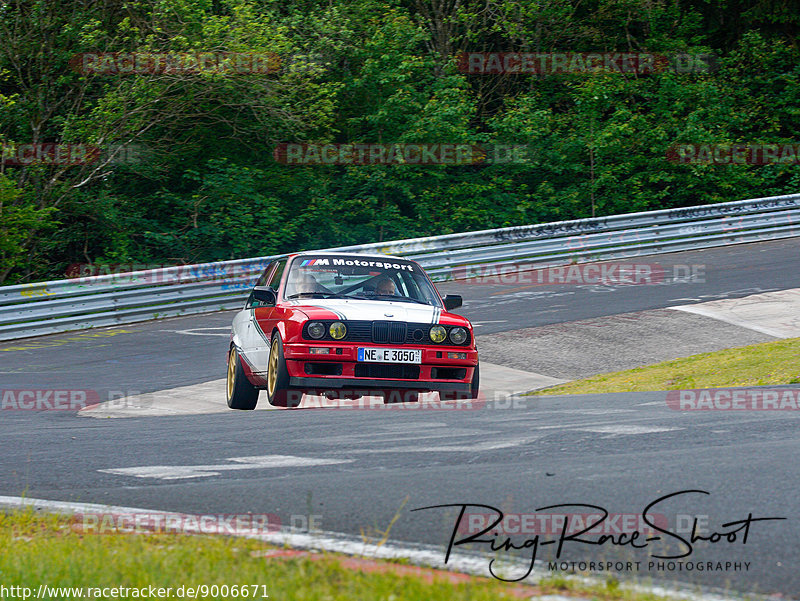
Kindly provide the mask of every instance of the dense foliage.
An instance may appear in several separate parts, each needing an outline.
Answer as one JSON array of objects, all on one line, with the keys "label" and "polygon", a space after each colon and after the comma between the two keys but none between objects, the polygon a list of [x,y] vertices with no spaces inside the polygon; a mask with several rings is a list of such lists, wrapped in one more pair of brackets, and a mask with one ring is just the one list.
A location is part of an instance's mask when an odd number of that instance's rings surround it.
[{"label": "dense foliage", "polygon": [[[188,263],[266,255],[272,253],[740,199],[799,191],[798,168],[795,164],[743,165],[677,164],[666,159],[667,148],[677,143],[767,143],[800,141],[799,11],[788,0],[331,0],[0,0],[0,143],[5,147],[43,143],[93,145],[107,150],[96,160],[75,164],[0,164],[0,284],[59,278],[70,263]],[[285,142],[517,144],[528,148],[526,163],[465,165],[286,165],[274,160],[274,147]],[[459,70],[457,54],[466,51],[707,53],[718,57],[715,72],[681,73],[667,69],[657,73],[468,74]],[[257,74],[164,72],[124,75],[76,69],[81,53],[132,52],[228,52],[274,54],[283,58],[280,68]],[[121,146],[142,148],[137,161],[119,161],[106,149]]]}]

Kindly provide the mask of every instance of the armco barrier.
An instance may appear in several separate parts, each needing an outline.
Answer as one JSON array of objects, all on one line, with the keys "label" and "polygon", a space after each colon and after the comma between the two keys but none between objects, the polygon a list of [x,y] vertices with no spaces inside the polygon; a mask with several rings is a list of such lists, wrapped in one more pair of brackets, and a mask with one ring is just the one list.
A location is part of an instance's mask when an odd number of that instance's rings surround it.
[{"label": "armco barrier", "polygon": [[[435,281],[445,281],[464,271],[465,266],[484,266],[508,263],[550,266],[589,261],[615,259],[790,237],[800,235],[800,194],[716,204],[463,233],[327,249],[365,253],[391,254],[415,259],[423,265]],[[164,317],[236,308],[241,305],[254,281],[274,256],[164,268],[120,274],[111,274],[12,286],[0,287],[0,340],[4,340],[142,321]]]}]

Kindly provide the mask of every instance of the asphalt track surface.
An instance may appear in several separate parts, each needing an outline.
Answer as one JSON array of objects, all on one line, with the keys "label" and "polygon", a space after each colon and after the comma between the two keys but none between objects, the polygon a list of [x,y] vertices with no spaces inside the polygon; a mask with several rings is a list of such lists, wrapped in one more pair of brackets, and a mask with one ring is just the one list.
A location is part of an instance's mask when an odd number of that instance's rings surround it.
[{"label": "asphalt track surface", "polygon": [[[101,420],[80,418],[69,412],[4,412],[0,419],[4,457],[0,465],[0,494],[110,504],[194,513],[274,513],[287,525],[301,525],[310,515],[322,530],[356,535],[385,529],[398,511],[401,515],[391,530],[392,540],[441,546],[443,559],[458,509],[409,510],[439,504],[486,504],[514,514],[527,514],[547,505],[566,503],[599,505],[613,514],[640,514],[649,503],[672,492],[701,489],[711,494],[688,493],[659,504],[656,509],[670,527],[684,527],[689,516],[697,516],[707,533],[731,531],[722,524],[752,517],[783,517],[787,520],[752,522],[747,541],[697,542],[691,556],[676,561],[741,562],[741,570],[648,569],[649,553],[670,554],[687,548],[673,543],[667,551],[656,542],[644,549],[566,542],[561,559],[587,562],[621,558],[641,562],[641,569],[613,573],[617,577],[674,581],[739,591],[800,597],[800,551],[796,493],[799,478],[796,412],[677,412],[666,406],[664,393],[629,393],[491,403],[479,408],[455,410],[309,410]],[[94,389],[100,393],[162,390],[223,377],[230,313],[197,316],[5,343],[0,348],[1,388]],[[798,239],[649,257],[645,260],[663,265],[703,265],[704,281],[668,281],[654,286],[536,286],[520,290],[523,285],[440,285],[441,292],[462,292],[466,302],[462,312],[476,323],[478,335],[799,287]],[[164,479],[165,470],[113,471],[142,466],[183,466],[180,479]],[[325,461],[278,468],[278,455]],[[555,545],[541,546],[538,559],[552,558]],[[534,535],[510,532],[518,545]]]}]

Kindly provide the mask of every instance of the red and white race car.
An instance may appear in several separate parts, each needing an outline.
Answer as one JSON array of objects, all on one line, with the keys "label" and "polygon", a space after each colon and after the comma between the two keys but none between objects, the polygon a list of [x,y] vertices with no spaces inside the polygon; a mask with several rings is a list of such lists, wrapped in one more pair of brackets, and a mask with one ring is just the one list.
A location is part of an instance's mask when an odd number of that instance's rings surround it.
[{"label": "red and white race car", "polygon": [[347,254],[328,252],[309,252],[280,258],[268,265],[233,321],[227,372],[227,401],[229,408],[251,410],[256,406],[260,389],[266,389],[268,402],[275,406],[298,406],[303,393],[350,399],[366,396],[382,396],[385,402],[415,402],[421,392],[438,391],[442,399],[469,399],[478,397],[479,375],[478,358],[472,326],[467,318],[448,312],[462,305],[461,296],[447,295],[443,300],[423,269],[415,261],[384,255]]}]

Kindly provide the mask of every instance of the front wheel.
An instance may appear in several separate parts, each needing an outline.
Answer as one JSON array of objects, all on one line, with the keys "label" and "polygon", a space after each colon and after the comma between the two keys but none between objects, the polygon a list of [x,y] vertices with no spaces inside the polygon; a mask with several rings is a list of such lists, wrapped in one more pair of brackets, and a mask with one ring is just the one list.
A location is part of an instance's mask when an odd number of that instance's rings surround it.
[{"label": "front wheel", "polygon": [[243,410],[253,410],[256,406],[259,394],[259,390],[248,381],[245,375],[238,352],[234,346],[229,351],[226,385],[227,406],[232,409]]},{"label": "front wheel", "polygon": [[478,399],[479,391],[479,383],[480,379],[479,372],[479,365],[475,365],[473,376],[471,383],[471,393],[472,399]]},{"label": "front wheel", "polygon": [[470,384],[470,388],[469,392],[464,390],[454,391],[443,391],[439,393],[440,400],[445,401],[471,401],[479,399],[479,385],[480,383],[479,368],[477,364],[474,369],[472,378]]},{"label": "front wheel", "polygon": [[290,399],[289,382],[289,376],[283,349],[282,341],[279,333],[276,333],[272,340],[268,362],[267,385],[267,395],[268,401],[271,405],[279,407],[298,406],[301,396],[299,392]]}]

